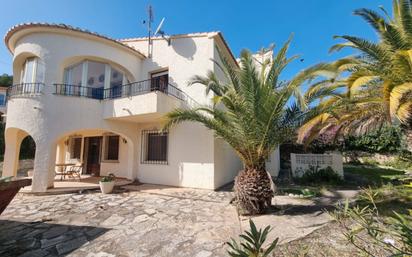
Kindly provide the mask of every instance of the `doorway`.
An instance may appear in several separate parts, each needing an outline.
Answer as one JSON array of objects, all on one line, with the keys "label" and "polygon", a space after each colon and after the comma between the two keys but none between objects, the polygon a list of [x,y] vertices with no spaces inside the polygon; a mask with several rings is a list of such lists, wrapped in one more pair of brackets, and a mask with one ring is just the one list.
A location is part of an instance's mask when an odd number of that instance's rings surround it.
[{"label": "doorway", "polygon": [[85,150],[86,170],[86,174],[90,174],[94,176],[100,176],[100,168],[101,156],[102,142],[102,138],[103,137],[100,136],[96,137],[86,137],[85,140]]}]

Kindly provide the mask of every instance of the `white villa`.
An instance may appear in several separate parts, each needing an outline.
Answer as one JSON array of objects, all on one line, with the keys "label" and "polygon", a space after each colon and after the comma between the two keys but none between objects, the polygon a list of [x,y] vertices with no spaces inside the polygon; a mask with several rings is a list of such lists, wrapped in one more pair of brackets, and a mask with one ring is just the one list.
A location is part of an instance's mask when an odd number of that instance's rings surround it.
[{"label": "white villa", "polygon": [[[7,113],[5,136],[6,147],[4,161],[3,176],[15,176],[18,169],[20,144],[26,136],[31,136],[36,144],[32,192],[43,192],[54,185],[56,164],[73,163],[81,165],[83,174],[102,176],[112,173],[118,176],[146,183],[198,188],[215,189],[231,181],[241,168],[241,163],[232,150],[225,142],[214,138],[213,132],[198,124],[184,123],[165,133],[160,133],[163,115],[177,107],[189,107],[200,104],[209,104],[213,94],[205,95],[205,88],[201,85],[186,85],[193,75],[205,75],[209,70],[219,71],[211,59],[218,59],[217,47],[234,65],[238,65],[228,45],[220,32],[213,32],[173,35],[170,44],[162,38],[153,38],[152,52],[148,53],[148,38],[136,38],[116,40],[74,27],[58,24],[29,23],[15,26],[8,31],[5,37],[5,43],[13,56],[13,80],[15,84],[8,91]],[[266,166],[272,175],[277,175],[279,167],[279,156],[275,150]]]}]

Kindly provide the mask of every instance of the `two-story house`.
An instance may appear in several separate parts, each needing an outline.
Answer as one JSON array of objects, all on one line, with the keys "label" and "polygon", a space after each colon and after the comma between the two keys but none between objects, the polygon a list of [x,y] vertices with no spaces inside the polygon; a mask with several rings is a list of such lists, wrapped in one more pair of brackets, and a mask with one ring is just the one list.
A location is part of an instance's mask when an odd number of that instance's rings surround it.
[{"label": "two-story house", "polygon": [[[137,38],[116,40],[81,29],[59,24],[28,23],[15,26],[8,31],[5,37],[5,43],[13,56],[13,86],[9,88],[8,110],[5,134],[6,147],[3,176],[16,175],[21,141],[29,135],[35,140],[36,148],[32,191],[42,192],[53,186],[57,163],[80,163],[83,167],[83,173],[99,176],[113,173],[117,176],[149,183],[188,187],[215,189],[231,181],[242,167],[233,150],[225,142],[214,138],[213,132],[198,124],[184,123],[165,133],[161,133],[163,115],[177,107],[189,108],[198,105],[209,104],[213,95],[206,95],[203,85],[188,86],[188,82],[193,75],[205,75],[208,70],[217,71],[218,67],[210,59],[218,59],[218,49],[237,66],[236,60],[220,32],[213,32],[173,35],[170,44],[161,38],[153,38],[151,55],[148,51],[148,38]],[[274,175],[278,169],[278,155],[276,151],[267,165]]]}]

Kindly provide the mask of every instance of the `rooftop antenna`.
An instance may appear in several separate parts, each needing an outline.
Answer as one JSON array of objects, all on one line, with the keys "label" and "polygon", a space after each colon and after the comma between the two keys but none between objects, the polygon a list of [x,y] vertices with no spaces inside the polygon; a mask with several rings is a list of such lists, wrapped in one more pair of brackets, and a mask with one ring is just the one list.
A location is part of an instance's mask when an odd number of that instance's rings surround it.
[{"label": "rooftop antenna", "polygon": [[152,35],[152,31],[151,27],[154,19],[153,14],[153,10],[151,5],[149,5],[147,10],[148,12],[148,20],[143,20],[143,24],[147,24],[148,34],[148,57],[151,58],[152,56],[152,41],[151,37]]},{"label": "rooftop antenna", "polygon": [[171,42],[171,38],[170,37],[166,37],[166,34],[162,29],[163,24],[165,20],[165,18],[162,18],[162,19],[157,28],[154,34],[154,36],[156,36],[160,35],[163,39],[167,41],[169,46],[170,46]]}]

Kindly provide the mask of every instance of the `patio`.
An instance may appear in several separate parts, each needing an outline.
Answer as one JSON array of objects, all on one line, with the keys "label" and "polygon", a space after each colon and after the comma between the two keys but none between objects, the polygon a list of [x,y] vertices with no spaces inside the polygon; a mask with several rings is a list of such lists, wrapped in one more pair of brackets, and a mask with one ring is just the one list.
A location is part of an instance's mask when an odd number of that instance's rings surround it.
[{"label": "patio", "polygon": [[[247,227],[248,217],[238,218],[235,208],[229,203],[233,195],[232,192],[218,192],[207,190],[179,188],[144,184],[123,186],[120,193],[105,195],[92,191],[82,194],[41,195],[19,194],[0,217],[0,230],[7,232],[0,235],[0,255],[15,256],[44,256],[48,255],[71,256],[188,256],[192,257],[227,256],[225,242],[234,237]],[[253,218],[258,227],[270,225],[274,228],[269,239],[280,237],[281,244],[305,236],[328,223],[330,218],[324,209],[334,204],[339,198],[302,199],[286,196],[275,196],[272,203],[277,206],[267,214]],[[340,192],[345,196],[352,192]]]},{"label": "patio", "polygon": [[[54,187],[49,189],[44,193],[34,193],[37,194],[54,194],[71,193],[75,193],[80,191],[87,190],[99,189],[99,180],[102,178],[88,175],[81,175],[81,179],[70,179],[60,180],[60,176],[56,176],[54,182]],[[125,178],[116,178],[115,182],[115,186],[123,186],[134,182]],[[20,193],[31,193],[31,186],[28,186],[21,189]]]}]

